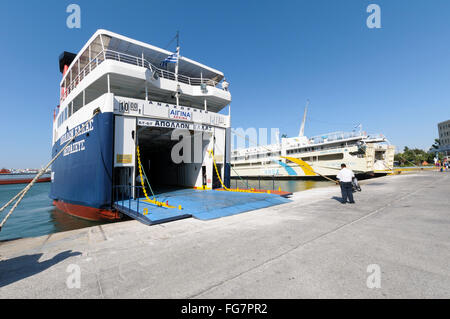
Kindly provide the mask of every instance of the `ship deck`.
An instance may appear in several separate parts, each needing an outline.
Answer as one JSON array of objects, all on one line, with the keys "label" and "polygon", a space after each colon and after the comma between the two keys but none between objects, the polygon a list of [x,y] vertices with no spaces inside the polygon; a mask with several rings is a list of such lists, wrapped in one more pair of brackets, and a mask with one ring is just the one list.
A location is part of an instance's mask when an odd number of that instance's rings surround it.
[{"label": "ship deck", "polygon": [[[233,192],[215,190],[174,189],[169,189],[156,195],[156,200],[178,207],[180,204],[183,209],[159,207],[154,204],[146,202],[146,197],[141,197],[137,199],[127,199],[115,202],[114,207],[124,214],[141,222],[147,225],[157,224],[180,219],[192,217],[202,220],[209,220],[237,214],[257,209],[269,207],[289,202],[290,200],[276,194]],[[144,215],[144,208],[148,208],[148,213]]]}]

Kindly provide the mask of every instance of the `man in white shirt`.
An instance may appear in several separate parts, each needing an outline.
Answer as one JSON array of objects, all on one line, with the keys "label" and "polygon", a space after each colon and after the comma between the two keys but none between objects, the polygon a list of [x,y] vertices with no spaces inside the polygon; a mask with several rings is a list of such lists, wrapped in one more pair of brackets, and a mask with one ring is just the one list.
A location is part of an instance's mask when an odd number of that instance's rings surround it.
[{"label": "man in white shirt", "polygon": [[349,201],[349,203],[355,203],[353,197],[353,191],[352,180],[355,176],[352,170],[348,169],[345,164],[341,164],[341,169],[337,175],[341,189],[342,198],[342,202],[344,205],[347,201],[347,197]]}]

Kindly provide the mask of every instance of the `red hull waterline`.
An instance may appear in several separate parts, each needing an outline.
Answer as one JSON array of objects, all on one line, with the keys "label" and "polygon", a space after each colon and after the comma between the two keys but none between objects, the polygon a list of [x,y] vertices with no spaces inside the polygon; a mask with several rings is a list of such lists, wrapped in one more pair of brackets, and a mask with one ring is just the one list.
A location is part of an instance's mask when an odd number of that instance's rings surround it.
[{"label": "red hull waterline", "polygon": [[[0,180],[0,185],[13,184],[23,184],[31,182],[34,179],[30,178],[32,179],[16,179]],[[46,182],[50,182],[52,178],[48,177],[49,178],[45,177],[47,178],[42,178],[37,180],[36,183]]]},{"label": "red hull waterline", "polygon": [[61,201],[54,200],[53,203],[58,209],[70,215],[80,218],[92,221],[102,221],[107,220],[112,221],[116,221],[120,219],[120,215],[119,212],[115,211],[96,208],[78,205],[66,203]]}]

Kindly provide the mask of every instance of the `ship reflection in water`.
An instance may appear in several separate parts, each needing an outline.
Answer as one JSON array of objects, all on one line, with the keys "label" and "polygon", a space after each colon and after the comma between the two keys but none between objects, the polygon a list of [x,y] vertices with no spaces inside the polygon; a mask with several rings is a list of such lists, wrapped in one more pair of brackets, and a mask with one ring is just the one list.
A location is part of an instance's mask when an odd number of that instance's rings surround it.
[{"label": "ship reflection in water", "polygon": [[[10,217],[0,232],[0,241],[8,240],[27,237],[35,237],[65,231],[103,224],[105,222],[93,222],[73,217],[62,212],[57,209],[52,205],[52,201],[48,196],[50,188],[50,183],[40,183],[33,186]],[[26,184],[14,184],[10,185],[0,185],[0,207],[4,204],[26,186]],[[0,218],[4,217],[12,206],[10,206],[0,214]]]},{"label": "ship reflection in water", "polygon": [[[27,237],[35,237],[65,231],[104,224],[108,222],[94,222],[85,220],[71,216],[55,208],[52,204],[51,200],[48,196],[50,188],[50,183],[40,183],[34,185],[27,194],[6,223],[0,233],[0,241],[8,240]],[[296,192],[312,188],[330,186],[331,183],[326,181],[303,180],[263,180],[248,180],[249,187],[267,189],[277,189],[280,187],[282,191]],[[0,185],[0,207],[27,185],[25,184],[15,184],[11,185]],[[246,188],[247,180],[232,179],[231,182],[231,187],[235,187]],[[0,217],[4,217],[9,210],[10,207],[1,213]]]}]

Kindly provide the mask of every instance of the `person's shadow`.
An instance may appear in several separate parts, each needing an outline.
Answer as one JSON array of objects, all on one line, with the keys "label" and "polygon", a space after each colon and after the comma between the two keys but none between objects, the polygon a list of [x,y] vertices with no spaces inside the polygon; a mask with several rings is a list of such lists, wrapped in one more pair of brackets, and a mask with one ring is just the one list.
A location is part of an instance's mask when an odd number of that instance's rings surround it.
[{"label": "person's shadow", "polygon": [[334,196],[330,199],[333,199],[341,203],[343,203],[343,201],[342,197]]},{"label": "person's shadow", "polygon": [[56,264],[64,260],[73,256],[81,255],[81,252],[72,252],[71,250],[67,250],[56,255],[52,258],[42,262],[38,261],[43,254],[42,253],[30,255],[26,255],[0,261],[0,288],[43,271]]}]

